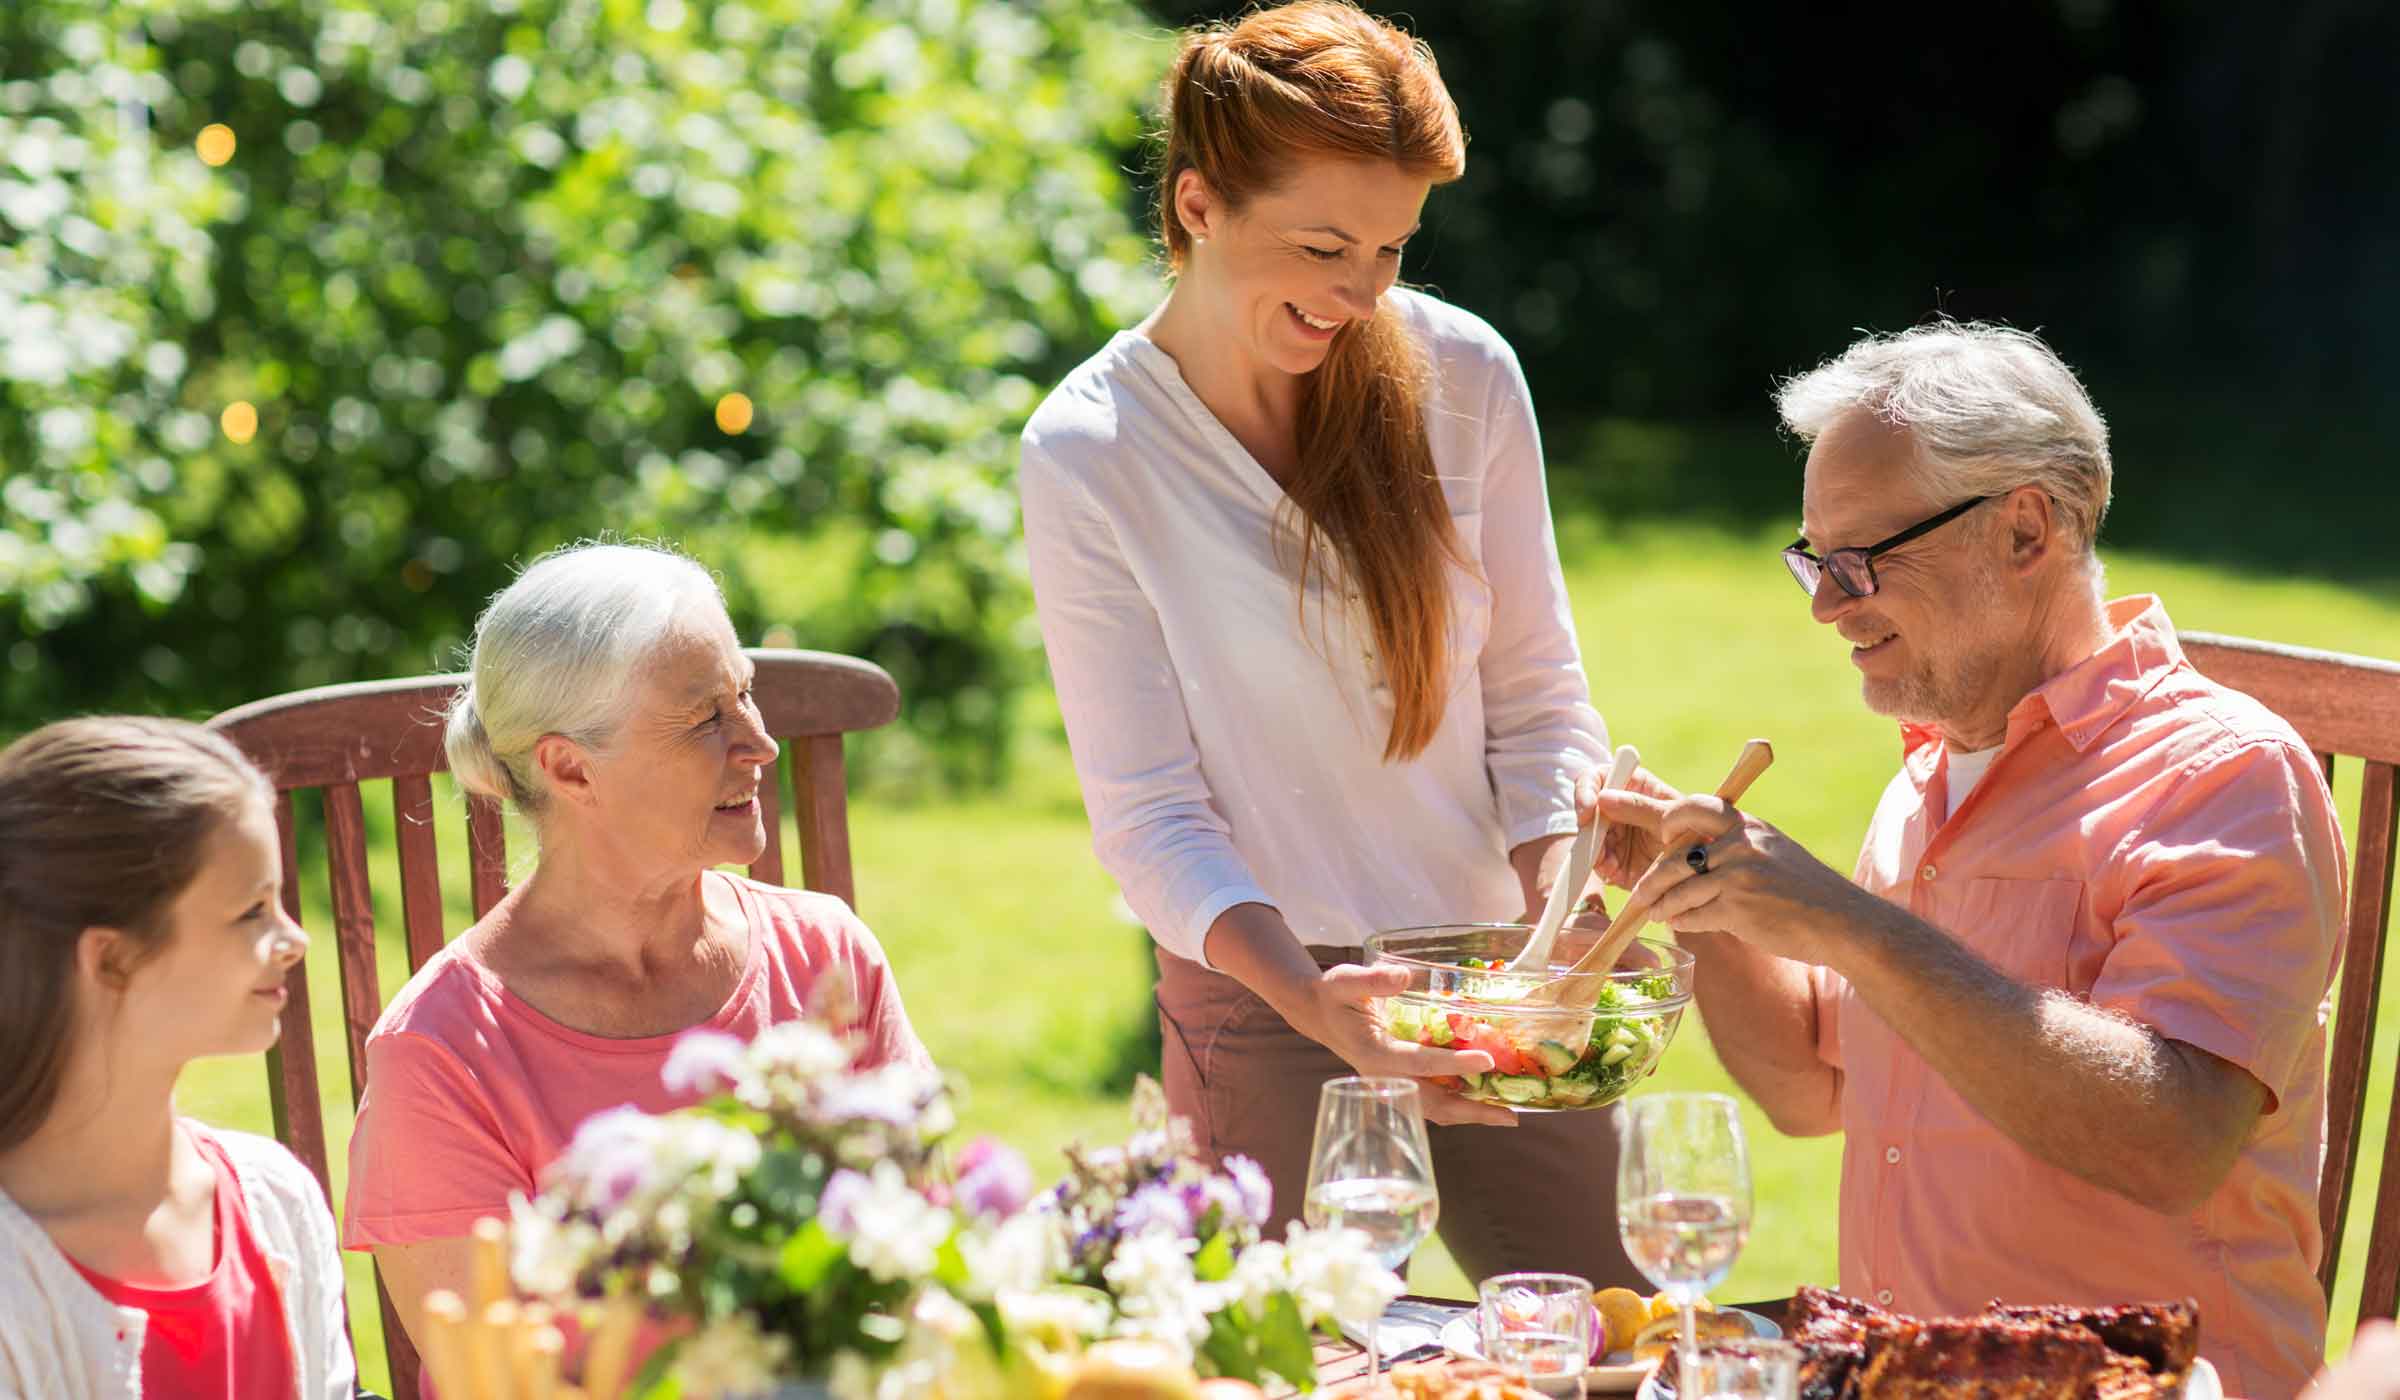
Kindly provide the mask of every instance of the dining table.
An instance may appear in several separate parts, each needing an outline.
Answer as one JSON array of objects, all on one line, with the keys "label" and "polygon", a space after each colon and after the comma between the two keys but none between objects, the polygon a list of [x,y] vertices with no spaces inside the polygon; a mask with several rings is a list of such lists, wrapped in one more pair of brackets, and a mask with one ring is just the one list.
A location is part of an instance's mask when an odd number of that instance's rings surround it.
[{"label": "dining table", "polygon": [[[1368,1367],[1364,1347],[1344,1336],[1319,1338],[1314,1349],[1319,1385],[1328,1387],[1365,1376]],[[1395,1305],[1395,1310],[1419,1317],[1436,1311],[1459,1315],[1471,1314],[1476,1306],[1474,1301],[1410,1294]],[[1764,1316],[1781,1327],[1789,1298],[1743,1303],[1737,1306]],[[1434,1360],[1438,1357],[1401,1352],[1397,1360]],[[1271,1396],[1296,1393],[1289,1390],[1269,1390]]]}]

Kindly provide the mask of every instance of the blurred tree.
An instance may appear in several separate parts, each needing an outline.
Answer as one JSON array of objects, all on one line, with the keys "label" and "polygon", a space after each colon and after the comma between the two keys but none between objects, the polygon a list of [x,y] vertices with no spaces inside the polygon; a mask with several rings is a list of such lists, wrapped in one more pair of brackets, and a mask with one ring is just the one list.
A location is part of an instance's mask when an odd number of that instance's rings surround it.
[{"label": "blurred tree", "polygon": [[[1764,416],[1766,381],[1839,349],[1859,325],[1898,330],[1938,310],[2048,328],[2075,361],[2117,381],[2190,391],[2264,388],[2373,402],[2400,366],[2400,108],[2391,99],[2400,5],[2331,0],[2259,8],[2192,0],[2059,0],[2003,7],[1639,3],[1635,0],[1362,1],[1430,42],[1471,133],[1467,174],[1434,197],[1407,271],[1490,318],[1517,345],[1544,403],[1651,417]],[[1170,24],[1238,17],[1242,0],[1146,0]]]},{"label": "blurred tree", "polygon": [[952,0],[18,0],[0,18],[0,693],[13,717],[127,702],[204,709],[292,686],[448,665],[480,604],[531,552],[599,530],[682,539],[723,573],[745,634],[874,656],[899,678],[916,728],[958,756],[995,754],[1011,690],[1034,671],[1015,545],[1014,432],[1048,383],[1156,291],[1121,173],[1158,60],[1155,38],[1119,0],[992,4]]}]

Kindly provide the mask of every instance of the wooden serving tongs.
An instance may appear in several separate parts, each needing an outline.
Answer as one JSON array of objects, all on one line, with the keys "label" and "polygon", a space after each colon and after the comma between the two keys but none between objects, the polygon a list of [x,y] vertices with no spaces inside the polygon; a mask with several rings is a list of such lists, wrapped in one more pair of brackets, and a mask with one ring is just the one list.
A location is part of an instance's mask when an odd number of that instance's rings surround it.
[{"label": "wooden serving tongs", "polygon": [[586,1350],[582,1388],[562,1381],[564,1338],[548,1307],[538,1302],[519,1303],[513,1296],[506,1259],[507,1227],[488,1216],[473,1228],[473,1306],[450,1290],[433,1290],[424,1299],[422,1361],[439,1400],[617,1400],[623,1393],[640,1312],[630,1298],[611,1298]]},{"label": "wooden serving tongs", "polygon": [[[1635,902],[1629,899],[1595,943],[1563,973],[1528,990],[1522,1000],[1586,1011],[1597,1002],[1603,982],[1645,922],[1654,900]],[[1755,780],[1773,763],[1772,745],[1764,739],[1752,739],[1714,795],[1729,804],[1738,802]],[[1588,1040],[1591,1028],[1589,1016],[1580,1016],[1581,1028],[1566,1044],[1579,1055]],[[1666,860],[1685,858],[1680,849],[1661,853],[1650,869],[1655,872]]]}]

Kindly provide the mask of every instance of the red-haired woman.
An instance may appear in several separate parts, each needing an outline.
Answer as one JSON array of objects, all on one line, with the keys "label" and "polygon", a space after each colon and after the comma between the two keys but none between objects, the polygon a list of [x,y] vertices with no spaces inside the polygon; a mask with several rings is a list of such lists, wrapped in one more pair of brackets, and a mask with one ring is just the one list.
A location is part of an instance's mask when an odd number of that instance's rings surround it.
[{"label": "red-haired woman", "polygon": [[202,1056],[258,1054],[277,1039],[287,974],[309,941],[280,908],[281,859],[269,782],[222,736],[178,720],[96,717],[49,724],[0,750],[0,1396],[202,1400],[348,1400],[355,1384],[332,1217],[315,1178],[278,1143],[179,1116],[173,1095],[185,1063]]},{"label": "red-haired woman", "polygon": [[[1465,136],[1427,48],[1348,4],[1303,0],[1188,33],[1165,84],[1159,222],[1174,280],[1168,298],[1137,328],[1120,334],[1051,393],[1025,429],[1020,487],[1039,617],[1099,855],[1158,944],[1167,1095],[1213,1151],[1256,1158],[1275,1186],[1276,1224],[1298,1214],[1319,1084],[1350,1070],[1427,1077],[1488,1069],[1486,1055],[1395,1044],[1369,1022],[1364,999],[1399,982],[1355,965],[1364,935],[1382,928],[1518,916],[1540,904],[1575,826],[1573,786],[1608,743],[1587,694],[1553,539],[1535,416],[1515,355],[1482,320],[1395,283],[1430,189],[1462,173]],[[1443,1237],[1470,1277],[1519,1268],[1564,1268],[1604,1283],[1630,1280],[1606,1186],[1616,1151],[1607,1114],[1542,1115],[1498,1133],[1512,1115],[1428,1088]]]}]

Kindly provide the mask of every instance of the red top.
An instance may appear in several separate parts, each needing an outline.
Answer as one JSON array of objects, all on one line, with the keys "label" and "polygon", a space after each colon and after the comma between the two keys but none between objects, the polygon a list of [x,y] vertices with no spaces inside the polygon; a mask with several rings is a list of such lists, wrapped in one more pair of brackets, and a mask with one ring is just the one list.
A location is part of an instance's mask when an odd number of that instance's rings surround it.
[{"label": "red top", "polygon": [[296,1371],[280,1293],[252,1229],[241,1187],[222,1148],[209,1136],[195,1132],[191,1138],[215,1170],[215,1259],[210,1274],[199,1283],[179,1288],[147,1288],[115,1280],[76,1263],[77,1270],[109,1302],[148,1314],[139,1372],[143,1395],[191,1400],[236,1400],[240,1397],[291,1395],[297,1392]]}]

